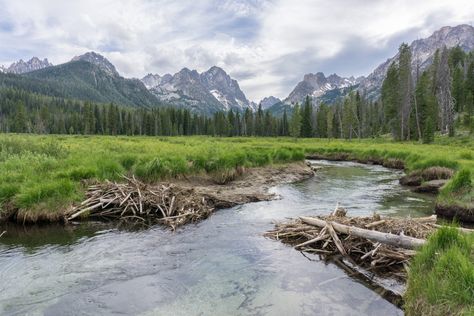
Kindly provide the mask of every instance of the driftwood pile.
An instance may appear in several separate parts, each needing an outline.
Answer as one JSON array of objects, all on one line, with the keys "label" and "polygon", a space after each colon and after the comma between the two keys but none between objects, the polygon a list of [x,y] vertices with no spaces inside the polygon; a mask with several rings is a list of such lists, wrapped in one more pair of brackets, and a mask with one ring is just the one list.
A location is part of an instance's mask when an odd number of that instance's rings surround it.
[{"label": "driftwood pile", "polygon": [[148,185],[139,181],[133,177],[129,178],[124,176],[126,183],[118,183],[109,181],[89,186],[86,195],[87,199],[78,206],[69,211],[66,217],[67,221],[89,217],[108,220],[113,219],[119,219],[128,223],[144,225],[159,223],[166,225],[173,229],[184,224],[206,218],[213,212],[215,203],[211,197],[196,194],[192,188],[183,188],[172,184]]},{"label": "driftwood pile", "polygon": [[266,236],[294,246],[299,251],[322,255],[326,258],[330,256],[341,256],[354,267],[359,266],[375,274],[394,277],[401,280],[405,280],[408,260],[415,254],[415,250],[424,244],[428,235],[436,229],[436,216],[421,218],[382,218],[376,214],[371,217],[347,217],[343,209],[336,206],[336,210],[331,215],[314,217],[303,217],[283,223],[277,223],[274,229],[266,233]]}]

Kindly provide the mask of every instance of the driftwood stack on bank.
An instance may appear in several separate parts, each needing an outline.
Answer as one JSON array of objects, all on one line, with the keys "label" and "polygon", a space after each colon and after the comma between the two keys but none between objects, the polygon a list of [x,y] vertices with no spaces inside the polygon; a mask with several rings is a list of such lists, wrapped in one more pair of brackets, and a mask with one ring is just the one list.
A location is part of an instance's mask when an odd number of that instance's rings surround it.
[{"label": "driftwood stack on bank", "polygon": [[161,223],[174,229],[179,226],[189,222],[193,222],[207,217],[212,213],[215,207],[215,202],[212,197],[195,194],[193,189],[179,187],[172,184],[166,184],[151,186],[141,182],[133,177],[129,178],[124,176],[126,183],[106,182],[89,186],[86,195],[87,199],[78,206],[69,211],[66,217],[67,221],[88,217],[103,219],[119,219],[128,223],[143,224]]},{"label": "driftwood stack on bank", "polygon": [[393,276],[403,280],[406,276],[406,264],[415,253],[415,250],[424,244],[428,235],[436,229],[436,216],[421,218],[382,218],[377,215],[370,217],[347,217],[341,208],[337,208],[331,215],[314,217],[303,217],[283,223],[277,223],[274,229],[266,233],[266,236],[292,245],[298,250],[328,256],[340,255],[354,266],[360,266],[377,274]]}]

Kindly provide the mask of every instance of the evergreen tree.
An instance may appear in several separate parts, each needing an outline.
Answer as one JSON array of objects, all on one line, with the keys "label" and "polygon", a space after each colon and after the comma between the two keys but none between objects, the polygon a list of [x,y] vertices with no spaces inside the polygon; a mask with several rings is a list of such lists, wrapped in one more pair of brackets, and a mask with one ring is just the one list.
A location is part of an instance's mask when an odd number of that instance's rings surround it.
[{"label": "evergreen tree", "polygon": [[306,97],[301,116],[301,131],[300,133],[301,137],[305,137],[308,138],[313,136],[312,117],[312,102],[310,97],[306,95]]},{"label": "evergreen tree", "polygon": [[405,140],[410,138],[411,131],[410,128],[410,116],[412,113],[412,99],[413,95],[412,88],[412,82],[411,55],[411,51],[409,47],[405,42],[399,47],[399,69],[398,73],[399,75],[400,103],[399,107],[400,119],[400,139]]},{"label": "evergreen tree", "polygon": [[393,62],[389,67],[385,78],[382,85],[382,101],[384,106],[386,117],[386,124],[389,126],[391,131],[394,138],[400,140],[401,138],[401,132],[400,128],[401,124],[400,115],[400,109],[401,99],[399,85],[398,66]]},{"label": "evergreen tree", "polygon": [[296,138],[300,137],[301,129],[301,115],[299,105],[297,102],[294,106],[292,115],[290,120],[289,129],[289,135],[295,138]]},{"label": "evergreen tree", "polygon": [[416,87],[415,94],[416,100],[420,110],[420,122],[422,133],[422,141],[425,143],[430,143],[434,141],[434,135],[436,123],[436,102],[434,97],[432,93],[432,89],[430,83],[431,81],[429,76],[429,72],[424,72],[419,79]]}]

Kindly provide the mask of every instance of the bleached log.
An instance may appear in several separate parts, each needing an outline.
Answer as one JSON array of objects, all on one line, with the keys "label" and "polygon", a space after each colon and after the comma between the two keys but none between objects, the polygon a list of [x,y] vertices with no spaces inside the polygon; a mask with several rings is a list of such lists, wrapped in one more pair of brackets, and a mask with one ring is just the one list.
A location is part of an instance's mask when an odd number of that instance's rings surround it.
[{"label": "bleached log", "polygon": [[[344,225],[333,221],[331,224],[335,231],[348,235],[351,235],[363,238],[389,245],[401,248],[410,249],[415,249],[420,247],[426,243],[426,240],[422,239],[415,238],[407,236],[403,236],[371,230],[364,229],[352,226]],[[318,218],[308,217],[299,217],[303,222],[307,224],[319,227],[325,227],[328,222]]]},{"label": "bleached log", "polygon": [[84,213],[98,208],[102,206],[102,202],[101,204],[100,202],[96,204],[89,207],[83,209],[79,211],[67,218],[67,220],[71,220],[79,216]]},{"label": "bleached log", "polygon": [[387,221],[385,220],[381,220],[377,221],[370,223],[364,226],[367,228],[372,228],[379,225],[383,224]]}]

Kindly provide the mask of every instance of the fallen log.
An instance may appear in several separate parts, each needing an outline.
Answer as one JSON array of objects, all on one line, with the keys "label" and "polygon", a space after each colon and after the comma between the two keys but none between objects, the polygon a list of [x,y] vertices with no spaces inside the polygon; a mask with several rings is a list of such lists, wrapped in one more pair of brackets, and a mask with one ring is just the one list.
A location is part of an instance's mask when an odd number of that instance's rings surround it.
[{"label": "fallen log", "polygon": [[334,221],[330,222],[318,218],[312,217],[306,217],[302,216],[300,218],[304,223],[322,228],[327,226],[329,222],[329,224],[333,227],[335,231],[348,235],[351,235],[359,237],[364,238],[392,246],[397,247],[408,249],[416,249],[420,247],[425,244],[426,240],[422,239],[415,238],[407,236],[396,235],[389,233],[384,233],[372,230],[363,229],[358,227],[344,225]]}]

